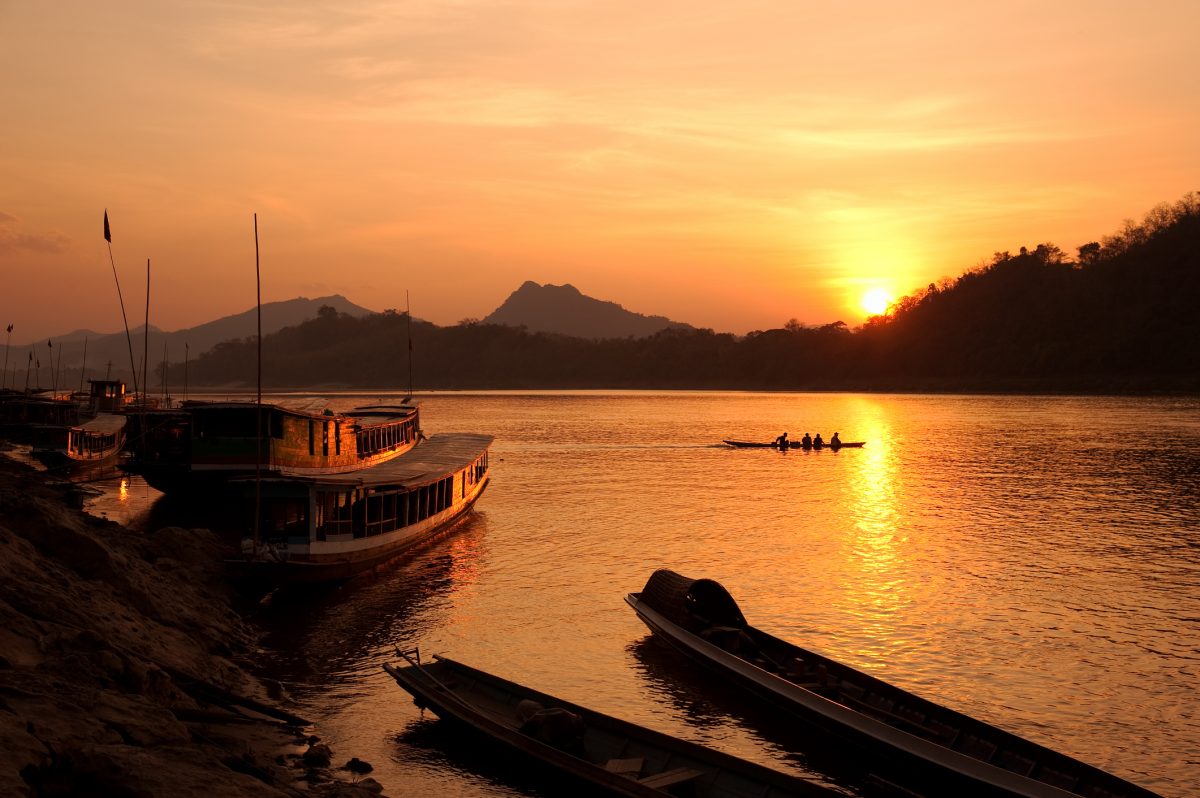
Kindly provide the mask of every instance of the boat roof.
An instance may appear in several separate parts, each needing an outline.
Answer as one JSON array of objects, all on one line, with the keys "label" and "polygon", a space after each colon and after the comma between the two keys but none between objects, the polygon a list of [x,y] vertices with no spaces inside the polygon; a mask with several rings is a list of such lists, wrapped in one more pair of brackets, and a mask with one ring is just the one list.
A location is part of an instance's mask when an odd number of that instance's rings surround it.
[{"label": "boat roof", "polygon": [[[361,418],[368,420],[359,426],[372,426],[384,423],[390,419],[401,419],[413,414],[418,408],[408,405],[384,406],[374,406],[352,410],[348,412],[326,412],[328,408],[328,400],[324,398],[287,398],[282,400],[262,403],[262,407],[323,419],[354,420]],[[183,404],[184,409],[193,411],[220,410],[252,410],[257,404],[251,400],[237,400],[207,401],[191,400]]]},{"label": "boat roof", "polygon": [[113,433],[119,431],[126,426],[127,418],[125,415],[120,415],[108,413],[101,413],[77,426],[89,432],[106,433]]},{"label": "boat roof", "polygon": [[[263,482],[303,482],[308,484],[346,489],[387,485],[419,485],[440,479],[461,468],[468,466],[486,451],[494,439],[491,435],[472,433],[444,433],[429,437],[406,453],[380,464],[349,472],[301,477],[280,477],[264,478]],[[251,481],[254,477],[245,477],[238,481]]]}]

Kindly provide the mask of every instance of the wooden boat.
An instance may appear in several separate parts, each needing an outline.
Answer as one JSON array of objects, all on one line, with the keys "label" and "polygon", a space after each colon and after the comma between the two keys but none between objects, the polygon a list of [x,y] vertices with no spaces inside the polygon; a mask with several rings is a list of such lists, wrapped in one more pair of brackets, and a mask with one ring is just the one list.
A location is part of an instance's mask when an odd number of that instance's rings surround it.
[{"label": "wooden boat", "polygon": [[228,480],[256,473],[256,465],[266,476],[307,477],[352,472],[384,463],[414,448],[419,438],[419,410],[415,405],[375,406],[344,414],[328,412],[319,401],[296,404],[262,404],[260,422],[255,402],[185,402],[179,410],[139,412],[139,435],[131,449],[130,470],[142,474],[150,485],[165,492],[209,492],[223,488]]},{"label": "wooden boat", "polygon": [[442,657],[422,664],[417,652],[399,652],[408,665],[383,667],[413,698],[418,707],[431,709],[439,718],[468,727],[528,758],[615,795],[658,798],[672,791],[684,791],[695,798],[811,796],[831,796],[840,794],[819,785],[584,708]]},{"label": "wooden boat", "polygon": [[777,707],[890,762],[893,771],[925,788],[951,795],[1024,796],[1028,798],[1153,798],[1154,793],[1092,766],[922,698],[828,658],[776,638],[749,625],[732,597],[719,583],[708,579],[692,580],[668,570],[658,570],[650,578],[641,593],[630,593],[625,599],[651,631],[672,646]]},{"label": "wooden boat", "polygon": [[[826,449],[837,450],[841,448],[860,448],[865,445],[865,441],[851,442],[841,442],[835,445],[827,442],[818,445],[814,444],[804,445],[799,441],[789,441],[784,448],[790,449],[819,450]],[[778,441],[764,442],[753,442],[734,440],[723,440],[723,443],[736,448],[780,448]]]},{"label": "wooden boat", "polygon": [[126,418],[122,415],[110,413],[100,413],[92,418],[74,426],[42,426],[34,428],[31,454],[50,467],[78,467],[99,464],[116,459],[123,447],[126,439]]},{"label": "wooden boat", "polygon": [[120,413],[124,406],[126,397],[124,383],[119,380],[89,380],[89,392],[73,394],[70,401],[76,405],[75,420],[67,423],[35,424],[30,427],[32,445],[31,454],[52,468],[75,468],[102,464],[115,459],[122,449],[126,439],[126,417]]},{"label": "wooden boat", "polygon": [[[243,558],[227,561],[234,578],[261,586],[343,581],[381,564],[454,524],[470,510],[488,484],[491,436],[466,433],[433,435],[402,455],[368,468],[306,477],[271,476],[260,479],[262,534],[257,546],[250,539],[243,543]],[[255,478],[245,477],[231,482],[247,497],[255,492]]]}]

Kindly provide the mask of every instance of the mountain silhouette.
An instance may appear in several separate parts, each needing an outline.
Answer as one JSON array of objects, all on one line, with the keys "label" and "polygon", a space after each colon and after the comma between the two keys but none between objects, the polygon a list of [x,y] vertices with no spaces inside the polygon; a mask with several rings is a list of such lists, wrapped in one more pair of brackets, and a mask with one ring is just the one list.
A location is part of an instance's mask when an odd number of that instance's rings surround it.
[{"label": "mountain silhouette", "polygon": [[[162,361],[164,342],[171,361],[183,361],[186,350],[192,359],[209,350],[222,341],[254,336],[257,330],[256,309],[252,309],[181,330],[165,332],[150,324],[149,357],[152,366]],[[112,361],[115,373],[128,374],[129,348],[124,331],[113,333],[98,333],[88,330],[75,330],[68,334],[52,337],[56,360],[61,355],[63,367],[79,367],[82,363],[85,336],[87,340],[87,361],[89,374],[103,374],[107,362]],[[339,294],[314,299],[300,298],[262,304],[263,335],[267,335],[316,317],[320,308],[327,305],[342,313],[358,317],[374,312],[356,305]],[[143,336],[144,324],[131,329],[134,356],[140,364],[144,347]],[[13,350],[27,349],[31,344],[14,345]],[[47,349],[45,340],[32,343]]]},{"label": "mountain silhouette", "polygon": [[484,319],[483,323],[525,328],[531,332],[554,333],[586,339],[645,338],[667,329],[690,330],[692,326],[660,316],[648,316],[629,311],[618,304],[588,297],[571,285],[541,285],[527,280],[521,287],[507,298],[504,303]]}]

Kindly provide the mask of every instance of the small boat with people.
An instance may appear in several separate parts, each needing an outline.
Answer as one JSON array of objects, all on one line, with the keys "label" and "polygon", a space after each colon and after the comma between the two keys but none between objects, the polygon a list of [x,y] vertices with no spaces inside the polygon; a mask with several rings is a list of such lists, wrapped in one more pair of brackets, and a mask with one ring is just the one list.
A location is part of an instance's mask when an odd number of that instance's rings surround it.
[{"label": "small boat with people", "polygon": [[571,777],[581,785],[611,794],[641,798],[661,798],[665,794],[689,795],[695,798],[818,796],[841,795],[831,789],[727,754],[614,718],[440,656],[423,663],[416,649],[397,652],[407,664],[383,664],[385,671],[412,696],[417,706],[430,709],[442,720],[463,726],[554,772]]},{"label": "small boat with people", "polygon": [[654,634],[681,652],[773,706],[888,763],[888,770],[918,789],[941,795],[1021,796],[1025,798],[1156,798],[1154,793],[1110,773],[959,712],[940,705],[812,651],[780,639],[749,625],[734,599],[722,585],[710,579],[691,579],[666,569],[654,571],[641,592],[628,594],[626,601]]},{"label": "small boat with people", "polygon": [[272,475],[242,477],[231,482],[244,500],[256,493],[260,510],[259,535],[243,541],[242,557],[226,561],[234,580],[258,586],[274,587],[294,584],[343,581],[376,567],[455,524],[469,512],[489,483],[489,450],[493,437],[469,432],[432,435],[399,456],[367,468],[303,477]]},{"label": "small boat with people", "polygon": [[842,448],[861,448],[865,445],[865,441],[844,442],[822,442],[818,443],[812,442],[805,444],[799,440],[786,440],[782,441],[778,439],[768,442],[757,442],[725,439],[723,443],[734,448],[772,448],[776,449],[823,450],[827,449],[835,451]]}]

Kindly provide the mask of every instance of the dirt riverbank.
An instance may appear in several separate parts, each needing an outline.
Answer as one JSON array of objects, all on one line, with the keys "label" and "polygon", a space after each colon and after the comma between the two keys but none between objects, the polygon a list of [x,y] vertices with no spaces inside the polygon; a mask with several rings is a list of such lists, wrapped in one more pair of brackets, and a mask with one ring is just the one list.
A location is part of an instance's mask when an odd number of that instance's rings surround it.
[{"label": "dirt riverbank", "polygon": [[291,713],[277,686],[253,676],[257,634],[235,611],[221,565],[222,547],[210,532],[171,527],[141,534],[70,508],[69,489],[0,454],[0,794],[18,796],[112,795],[130,798],[317,795],[343,797],[380,795],[381,787],[372,778],[343,768],[353,753],[329,751],[316,736],[319,731]]}]

